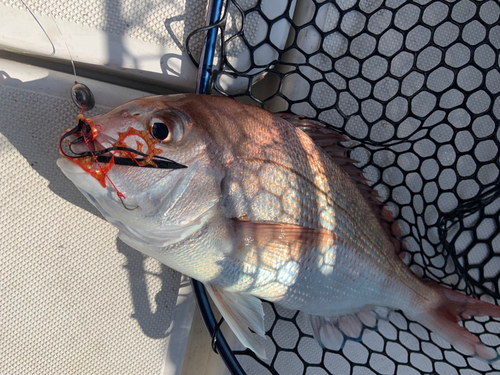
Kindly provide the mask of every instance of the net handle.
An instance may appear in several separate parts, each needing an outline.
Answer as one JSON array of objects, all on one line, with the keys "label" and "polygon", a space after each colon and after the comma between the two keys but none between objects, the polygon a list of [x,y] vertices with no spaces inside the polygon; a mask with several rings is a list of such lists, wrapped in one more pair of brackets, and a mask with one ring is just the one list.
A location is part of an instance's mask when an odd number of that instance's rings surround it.
[{"label": "net handle", "polygon": [[[245,375],[244,371],[234,355],[222,333],[218,328],[218,324],[211,307],[204,285],[195,279],[191,279],[192,286],[195,298],[209,335],[213,338],[212,342],[214,346],[232,375]],[[209,94],[210,90],[211,78],[213,70],[218,28],[214,27],[208,30],[204,43],[199,66],[197,86],[196,87],[196,93],[203,94]],[[207,26],[211,26],[219,22],[225,2],[224,0],[211,0],[209,4],[207,15]]]}]

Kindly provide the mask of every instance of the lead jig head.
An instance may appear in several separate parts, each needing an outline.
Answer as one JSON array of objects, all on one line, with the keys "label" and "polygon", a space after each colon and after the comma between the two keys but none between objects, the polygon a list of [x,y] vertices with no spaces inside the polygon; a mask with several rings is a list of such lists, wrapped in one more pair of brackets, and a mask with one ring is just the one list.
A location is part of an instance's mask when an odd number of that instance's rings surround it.
[{"label": "lead jig head", "polygon": [[80,109],[84,108],[86,110],[90,110],[94,108],[95,104],[95,100],[93,95],[90,89],[86,85],[79,83],[75,82],[71,89],[71,97],[73,101]]}]

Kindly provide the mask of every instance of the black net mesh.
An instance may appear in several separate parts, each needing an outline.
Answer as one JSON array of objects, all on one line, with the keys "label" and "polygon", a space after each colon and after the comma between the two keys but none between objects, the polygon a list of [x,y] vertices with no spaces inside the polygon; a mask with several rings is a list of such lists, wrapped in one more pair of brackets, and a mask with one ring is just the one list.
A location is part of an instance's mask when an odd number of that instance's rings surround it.
[{"label": "black net mesh", "polygon": [[[228,3],[222,30],[222,47],[218,52],[218,69],[212,76],[213,91],[259,105],[275,112],[293,112],[324,123],[349,136],[352,157],[393,213],[399,225],[406,252],[405,261],[416,274],[491,302],[498,302],[500,269],[499,199],[500,96],[500,4],[496,1],[446,0],[346,0],[328,1],[306,0],[233,0]],[[312,337],[312,333],[302,314],[265,303],[268,359],[263,361],[248,350],[234,349],[233,353],[248,374],[436,374],[499,374],[500,364],[489,364],[463,355],[424,327],[407,319],[402,313],[380,310],[378,327],[366,324],[359,340],[346,339],[343,346],[333,350],[321,349]],[[474,318],[463,324],[500,353],[500,322],[489,318]]]}]

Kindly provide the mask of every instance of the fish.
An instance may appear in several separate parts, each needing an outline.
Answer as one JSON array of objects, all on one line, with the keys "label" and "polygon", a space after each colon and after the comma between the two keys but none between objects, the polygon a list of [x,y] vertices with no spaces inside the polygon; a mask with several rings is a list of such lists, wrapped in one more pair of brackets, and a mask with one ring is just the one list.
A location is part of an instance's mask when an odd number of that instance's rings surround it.
[{"label": "fish", "polygon": [[[362,327],[372,324],[377,315],[372,312],[381,306],[391,310],[401,310],[408,318],[421,324],[439,335],[465,354],[489,361],[498,360],[498,352],[484,343],[457,322],[475,316],[500,317],[500,307],[417,277],[400,258],[396,223],[391,223],[386,210],[340,144],[346,137],[322,125],[291,114],[274,114],[262,108],[241,103],[231,98],[194,94],[141,97],[90,119],[80,118],[79,126],[62,137],[75,154],[70,157],[63,149],[57,163],[62,171],[109,222],[119,229],[119,238],[128,245],[178,271],[203,283],[220,312],[242,344],[264,359],[266,354],[259,336],[265,337],[263,299],[289,309],[302,311],[309,321],[313,335],[322,347],[339,350],[345,337],[359,339]],[[174,167],[161,167],[159,157],[169,161]]]}]

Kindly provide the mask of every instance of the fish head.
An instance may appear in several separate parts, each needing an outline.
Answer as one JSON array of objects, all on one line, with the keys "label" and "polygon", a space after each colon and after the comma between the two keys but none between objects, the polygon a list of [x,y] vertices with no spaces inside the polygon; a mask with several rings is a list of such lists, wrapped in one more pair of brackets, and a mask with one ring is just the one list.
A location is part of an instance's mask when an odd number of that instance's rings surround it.
[{"label": "fish head", "polygon": [[[66,176],[71,180],[90,202],[98,208],[105,218],[120,229],[120,237],[135,248],[162,247],[180,240],[201,227],[214,210],[221,197],[221,181],[224,177],[223,151],[216,147],[204,121],[204,108],[192,111],[197,105],[192,95],[174,95],[142,98],[131,101],[104,114],[93,117],[88,121],[95,127],[96,138],[73,144],[73,151],[87,157],[68,157],[64,153],[57,163]],[[167,159],[178,166],[174,169],[161,167]],[[108,163],[95,161],[97,155],[108,158]],[[130,165],[119,164],[118,160],[128,160]]]}]

